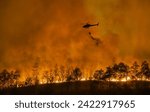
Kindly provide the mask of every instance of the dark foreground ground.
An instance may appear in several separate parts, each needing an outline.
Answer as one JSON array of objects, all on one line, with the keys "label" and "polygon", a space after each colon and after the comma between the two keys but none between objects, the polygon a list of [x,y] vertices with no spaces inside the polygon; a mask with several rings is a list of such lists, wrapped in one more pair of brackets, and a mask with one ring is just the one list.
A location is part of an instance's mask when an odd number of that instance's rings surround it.
[{"label": "dark foreground ground", "polygon": [[1,90],[0,89],[0,94],[7,95],[81,95],[79,94],[84,95],[150,95],[150,82],[143,81],[139,81],[121,82],[115,82],[97,81],[77,81],[75,82],[71,82],[57,83],[40,85],[32,86],[17,88],[9,88]]}]

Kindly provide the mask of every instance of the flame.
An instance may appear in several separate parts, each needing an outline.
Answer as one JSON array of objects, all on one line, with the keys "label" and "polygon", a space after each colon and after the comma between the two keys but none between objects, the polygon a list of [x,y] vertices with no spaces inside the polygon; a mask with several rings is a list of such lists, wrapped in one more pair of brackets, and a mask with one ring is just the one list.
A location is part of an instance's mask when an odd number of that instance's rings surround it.
[{"label": "flame", "polygon": [[132,80],[128,75],[126,79],[125,77],[119,80],[120,79],[111,78],[110,81],[114,82],[118,82],[119,81],[124,82]]},{"label": "flame", "polygon": [[[2,25],[0,25],[0,29],[2,30],[0,44],[0,69],[7,68],[11,71],[11,70],[15,71],[15,67],[23,71],[19,80],[25,82],[26,77],[35,77],[32,70],[32,66],[35,61],[39,62],[38,70],[36,73],[40,84],[53,83],[61,83],[66,81],[68,76],[72,73],[72,68],[63,67],[64,69],[60,67],[53,68],[55,64],[61,65],[61,64],[81,67],[82,71],[82,77],[79,81],[95,80],[92,75],[94,71],[104,67],[110,65],[115,62],[115,63],[121,60],[130,63],[130,61],[136,59],[140,61],[150,56],[149,49],[149,36],[150,34],[148,30],[149,28],[149,20],[150,16],[148,15],[149,11],[149,2],[143,2],[139,0],[136,1],[126,0],[126,2],[122,2],[121,0],[86,0],[79,0],[77,3],[76,0],[70,0],[64,1],[60,0],[47,1],[37,0],[35,2],[25,1],[24,3],[15,1],[9,3],[3,7],[0,7],[2,12],[1,18]],[[87,30],[81,30],[82,26],[80,23],[84,23],[89,20],[92,22],[100,22],[100,27]],[[120,79],[116,78],[112,78],[109,80],[114,82],[118,81],[122,81],[122,82],[135,80],[142,81],[150,81],[150,79],[146,77],[139,78],[133,79],[129,76]],[[93,42],[88,36],[89,30],[95,36],[102,40],[102,45],[96,46]],[[47,79],[42,77],[44,71],[48,71],[48,78],[52,81],[47,81]],[[95,20],[94,16],[95,18],[100,17],[100,20]],[[52,73],[49,72],[51,67],[52,69]],[[16,10],[19,6],[20,10]],[[126,46],[130,44],[130,48]],[[72,11],[74,13],[71,17]],[[73,3],[74,7],[71,7]],[[113,11],[116,14],[112,14]],[[22,14],[19,17],[18,14]],[[18,84],[17,87],[21,87]],[[65,2],[64,5],[61,4]],[[29,6],[28,8],[25,6]]]},{"label": "flame", "polygon": [[[37,72],[38,74],[37,78],[39,82],[38,83],[38,84],[43,85],[43,84],[58,83],[63,83],[67,81],[68,81],[67,78],[69,75],[73,73],[73,68],[69,69],[70,71],[68,72],[66,67],[63,67],[66,69],[62,72],[59,66],[56,70],[54,69],[51,71],[47,69],[37,70],[40,72]],[[74,76],[72,80],[69,80],[73,82],[76,81],[90,81],[94,80],[101,81],[106,81],[119,82],[136,81],[150,81],[150,78],[149,78],[145,75],[140,74],[142,75],[139,77],[137,77],[137,76],[133,78],[131,77],[130,73],[125,76],[123,75],[118,74],[120,73],[115,73],[117,74],[110,77],[111,78],[106,78],[106,80],[100,79],[102,77],[99,77],[99,76],[95,78],[94,75],[92,72],[88,72],[91,70],[84,70],[86,71],[82,72],[82,75],[76,79],[75,78]],[[20,77],[18,81],[15,80],[14,82],[14,86],[18,87],[17,88],[21,87],[26,86],[25,84],[25,78],[23,77],[24,78]],[[3,88],[7,87],[11,87],[11,83],[9,81],[8,84],[2,85]],[[34,79],[32,79],[33,81],[29,84],[31,85],[27,85],[27,86],[34,85]],[[26,72],[32,75],[32,71],[28,72]],[[27,73],[21,73],[21,75],[25,75]],[[105,72],[102,74],[105,75]],[[118,77],[121,76],[122,76],[122,78]],[[88,76],[86,75],[84,74],[88,74]],[[93,75],[89,75],[92,74],[93,74]],[[17,86],[16,84],[17,81]]]},{"label": "flame", "polygon": [[114,78],[113,77],[110,81],[114,82],[119,81],[117,80]]},{"label": "flame", "polygon": [[81,81],[86,81],[86,79],[84,78],[82,78]]},{"label": "flame", "polygon": [[59,83],[59,81],[55,81],[55,83]]},{"label": "flame", "polygon": [[139,81],[142,79],[138,78],[136,79]]},{"label": "flame", "polygon": [[119,81],[126,82],[127,81],[126,78],[123,78]]},{"label": "flame", "polygon": [[128,75],[127,80],[128,81],[132,80],[131,79]]}]

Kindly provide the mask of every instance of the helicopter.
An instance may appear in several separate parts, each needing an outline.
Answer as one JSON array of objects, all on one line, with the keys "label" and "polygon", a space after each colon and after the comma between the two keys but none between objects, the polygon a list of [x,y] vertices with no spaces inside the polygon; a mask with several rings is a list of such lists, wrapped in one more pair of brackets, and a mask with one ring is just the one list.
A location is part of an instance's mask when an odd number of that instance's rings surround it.
[{"label": "helicopter", "polygon": [[87,23],[88,24],[83,25],[83,28],[87,29],[94,26],[98,26],[99,24],[100,23],[95,24],[91,24]]}]

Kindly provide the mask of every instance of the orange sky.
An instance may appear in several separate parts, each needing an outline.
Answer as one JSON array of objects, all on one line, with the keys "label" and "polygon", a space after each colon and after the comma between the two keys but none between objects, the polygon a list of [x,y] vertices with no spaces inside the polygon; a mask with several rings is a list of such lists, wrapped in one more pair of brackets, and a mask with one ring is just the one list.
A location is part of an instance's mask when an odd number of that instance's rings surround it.
[{"label": "orange sky", "polygon": [[[149,42],[150,34],[150,14],[149,16],[150,8],[150,0],[14,0],[5,1],[7,0],[1,0],[0,3],[0,59],[0,67],[10,68],[14,67],[19,68],[27,68],[32,66],[34,62],[38,59],[38,60],[42,66],[49,66],[57,64],[63,64],[61,65],[72,64],[82,66],[82,67],[91,65],[95,65],[99,64],[103,66],[111,64],[115,61],[120,61],[131,62],[135,60],[149,60],[150,54],[150,47],[149,49],[150,41]],[[97,27],[94,27],[90,30],[84,30],[81,26],[88,22],[93,23],[99,22],[101,24]],[[91,31],[94,36],[102,40],[103,44],[96,46],[94,42],[90,39],[88,33],[90,31]]]}]

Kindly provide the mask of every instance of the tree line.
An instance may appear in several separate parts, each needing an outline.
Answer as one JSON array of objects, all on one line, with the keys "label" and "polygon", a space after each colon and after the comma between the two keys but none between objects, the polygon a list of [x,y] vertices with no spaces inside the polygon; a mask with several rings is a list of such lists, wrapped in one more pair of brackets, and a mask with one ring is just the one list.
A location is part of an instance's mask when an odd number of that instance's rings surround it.
[{"label": "tree line", "polygon": [[[13,87],[18,87],[35,85],[49,83],[61,82],[70,81],[78,81],[82,79],[84,75],[82,71],[79,67],[74,67],[68,66],[70,67],[60,66],[56,65],[54,68],[43,72],[42,75],[43,76],[40,76],[39,69],[39,64],[37,63],[36,62],[33,66],[32,70],[32,74],[31,76],[27,76],[25,80],[22,83],[20,80],[21,75],[21,71],[18,70],[12,71],[9,72],[7,69],[2,70],[0,73],[0,88]],[[136,61],[130,66],[122,62],[114,64],[114,65],[106,67],[106,69],[101,69],[95,70],[95,72],[87,79],[90,80],[97,80],[110,81],[113,79],[120,81],[122,79],[126,79],[127,81],[129,77],[130,80],[149,80],[150,78],[150,71],[149,64],[147,61],[143,61],[141,65],[139,65]]]}]

